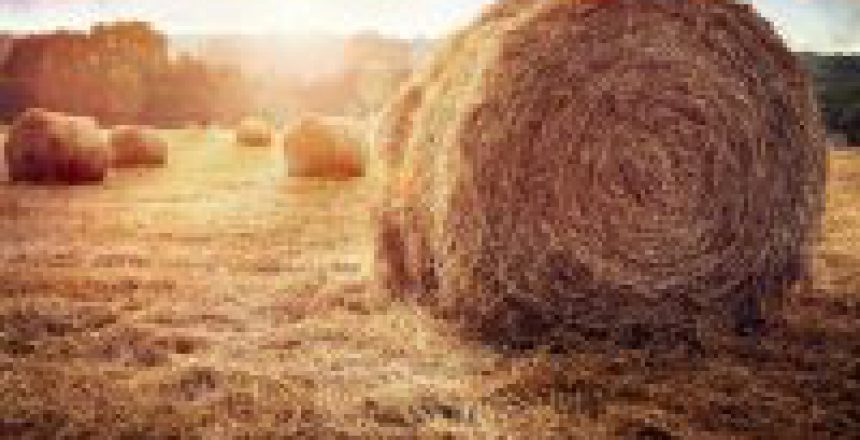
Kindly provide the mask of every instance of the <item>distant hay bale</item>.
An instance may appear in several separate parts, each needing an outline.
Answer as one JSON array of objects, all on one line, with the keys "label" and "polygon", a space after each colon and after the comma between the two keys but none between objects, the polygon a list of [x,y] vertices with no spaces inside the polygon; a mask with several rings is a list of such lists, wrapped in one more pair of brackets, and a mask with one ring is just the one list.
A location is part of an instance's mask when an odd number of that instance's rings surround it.
[{"label": "distant hay bale", "polygon": [[72,117],[37,109],[29,109],[13,122],[5,149],[6,160],[11,181],[46,183],[65,183],[70,184],[99,182],[104,179],[111,157],[107,143],[95,120],[84,117]]},{"label": "distant hay bale", "polygon": [[429,305],[476,336],[509,345],[543,343],[555,337],[622,340],[634,345],[650,338],[686,338],[703,330],[734,331],[760,324],[759,304],[803,275],[822,211],[825,161],[824,138],[806,74],[767,22],[749,6],[732,2],[545,0],[499,2],[471,27],[455,35],[427,69],[414,78],[385,114],[377,134],[384,191],[379,217],[378,253],[380,278],[385,287]]},{"label": "distant hay bale", "polygon": [[343,179],[364,176],[365,162],[359,135],[351,132],[349,127],[343,124],[335,124],[316,117],[305,117],[288,130],[285,136],[284,145],[289,175],[297,177],[337,178]]},{"label": "distant hay bale", "polygon": [[112,130],[110,138],[113,156],[113,166],[118,167],[153,166],[163,166],[167,161],[167,144],[152,128],[136,126],[117,126]]},{"label": "distant hay bale", "polygon": [[272,143],[274,133],[270,125],[262,120],[249,118],[242,121],[236,129],[236,137],[237,143],[247,146],[261,147],[270,146]]}]

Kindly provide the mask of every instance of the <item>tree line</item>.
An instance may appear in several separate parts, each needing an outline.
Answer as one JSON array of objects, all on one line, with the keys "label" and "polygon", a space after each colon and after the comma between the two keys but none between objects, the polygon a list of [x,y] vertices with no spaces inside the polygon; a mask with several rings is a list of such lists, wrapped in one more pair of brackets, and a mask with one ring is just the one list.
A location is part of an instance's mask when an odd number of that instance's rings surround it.
[{"label": "tree line", "polygon": [[238,68],[228,66],[211,66],[188,55],[171,58],[166,37],[142,22],[120,22],[95,26],[88,32],[57,31],[53,33],[16,38],[8,55],[0,67],[0,120],[8,121],[28,107],[38,107],[75,114],[93,116],[106,124],[142,123],[166,126],[190,123],[233,123],[252,108],[246,82]]},{"label": "tree line", "polygon": [[860,145],[860,55],[831,55],[803,54],[814,80],[817,93],[825,123],[832,132],[840,133],[844,135],[848,143],[855,146]]},{"label": "tree line", "polygon": [[379,109],[411,73],[411,47],[407,42],[370,35],[357,35],[348,40],[342,56],[345,64],[340,72],[308,82],[290,75],[256,75],[240,70],[241,58],[217,64],[188,54],[171,56],[168,38],[145,22],[130,21],[96,25],[87,32],[61,31],[15,38],[6,59],[0,58],[0,122],[8,122],[27,108],[36,107],[73,114],[92,116],[104,124],[144,124],[168,127],[181,126],[191,123],[231,125],[251,113],[281,122],[290,115],[306,112],[330,114],[366,114]]}]

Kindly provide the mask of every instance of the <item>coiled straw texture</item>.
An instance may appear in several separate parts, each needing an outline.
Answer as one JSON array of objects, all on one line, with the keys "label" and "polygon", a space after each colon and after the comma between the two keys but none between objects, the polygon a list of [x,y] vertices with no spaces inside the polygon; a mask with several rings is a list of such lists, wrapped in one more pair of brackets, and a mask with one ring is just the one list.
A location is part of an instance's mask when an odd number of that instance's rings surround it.
[{"label": "coiled straw texture", "polygon": [[825,151],[821,126],[806,75],[769,24],[748,5],[727,1],[544,0],[500,2],[469,28],[453,36],[431,64],[411,82],[384,115],[378,133],[385,192],[379,215],[378,255],[381,279],[391,291],[430,304],[474,335],[508,345],[532,344],[555,338],[616,338],[636,345],[663,335],[690,337],[704,330],[739,328],[759,321],[758,304],[803,276],[823,206]]}]

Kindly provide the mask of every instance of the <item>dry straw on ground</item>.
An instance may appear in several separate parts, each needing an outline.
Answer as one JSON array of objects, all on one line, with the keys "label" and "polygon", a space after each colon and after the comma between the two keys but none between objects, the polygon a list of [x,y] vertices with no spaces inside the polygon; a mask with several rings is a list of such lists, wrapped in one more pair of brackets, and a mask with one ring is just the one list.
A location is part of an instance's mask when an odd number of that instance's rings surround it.
[{"label": "dry straw on ground", "polygon": [[259,119],[247,118],[242,121],[236,129],[236,137],[237,143],[247,146],[264,147],[272,144],[274,134],[271,126],[265,121]]},{"label": "dry straw on ground", "polygon": [[72,117],[39,109],[30,109],[18,117],[13,124],[5,148],[6,160],[11,180],[16,181],[69,184],[99,182],[103,180],[109,165],[111,155],[106,141],[94,119],[83,117]]},{"label": "dry straw on ground", "polygon": [[336,123],[319,118],[307,116],[303,118],[290,128],[285,136],[284,145],[289,174],[298,177],[337,178],[350,178],[359,177],[364,174],[365,164],[362,145],[360,138],[346,123]]},{"label": "dry straw on ground", "polygon": [[771,27],[750,6],[728,2],[544,0],[540,1],[504,1],[488,10],[478,22],[453,37],[424,72],[417,76],[384,116],[378,135],[385,183],[378,236],[381,279],[392,291],[414,296],[462,325],[469,333],[498,343],[529,345],[555,338],[609,339],[638,346],[649,341],[672,341],[760,324],[759,304],[802,276],[823,206],[825,151],[819,122],[805,73]]},{"label": "dry straw on ground", "polygon": [[112,149],[114,166],[119,167],[152,166],[164,165],[167,161],[167,143],[155,132],[151,128],[136,126],[118,126],[113,129],[110,137]]}]

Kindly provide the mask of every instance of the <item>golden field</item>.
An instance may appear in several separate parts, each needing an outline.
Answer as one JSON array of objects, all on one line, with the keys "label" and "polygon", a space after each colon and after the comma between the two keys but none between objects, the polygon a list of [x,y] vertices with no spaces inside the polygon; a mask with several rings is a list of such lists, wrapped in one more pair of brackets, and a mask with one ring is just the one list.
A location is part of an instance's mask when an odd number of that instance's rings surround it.
[{"label": "golden field", "polygon": [[463,341],[441,323],[414,307],[395,302],[373,288],[371,190],[367,182],[327,182],[286,178],[280,149],[245,149],[235,146],[229,133],[212,130],[178,130],[165,133],[171,144],[168,168],[114,172],[103,186],[55,187],[0,184],[0,438],[474,438],[847,438],[860,430],[857,301],[860,296],[860,152],[831,152],[826,222],[811,285],[798,286],[786,300],[783,323],[757,340],[735,340],[719,350],[649,355],[632,349],[506,354]]}]

